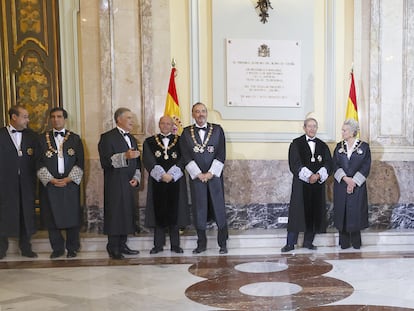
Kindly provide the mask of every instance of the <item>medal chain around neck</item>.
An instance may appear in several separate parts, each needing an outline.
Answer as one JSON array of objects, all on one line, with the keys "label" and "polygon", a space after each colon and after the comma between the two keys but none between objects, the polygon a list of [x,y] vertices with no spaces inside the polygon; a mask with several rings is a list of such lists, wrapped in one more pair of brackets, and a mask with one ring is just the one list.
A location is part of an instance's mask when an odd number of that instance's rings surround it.
[{"label": "medal chain around neck", "polygon": [[162,144],[158,136],[159,135],[154,135],[155,139],[156,142],[158,146],[164,150],[164,157],[167,161],[168,157],[168,150],[169,150],[175,146],[178,140],[178,135],[174,135],[174,139],[173,142],[166,147]]},{"label": "medal chain around neck", "polygon": [[197,141],[195,136],[194,125],[191,126],[190,131],[192,139],[194,143],[195,147],[197,147],[200,152],[203,152],[212,134],[213,129],[213,125],[211,123],[209,130],[207,134],[207,136],[203,144],[199,144]]},{"label": "medal chain around neck", "polygon": [[56,153],[61,157],[63,157],[63,146],[64,142],[66,142],[70,135],[70,131],[67,131],[67,132],[62,142],[59,144],[58,149],[54,149],[51,143],[49,132],[46,133],[46,140],[48,147],[48,148],[51,152]]}]

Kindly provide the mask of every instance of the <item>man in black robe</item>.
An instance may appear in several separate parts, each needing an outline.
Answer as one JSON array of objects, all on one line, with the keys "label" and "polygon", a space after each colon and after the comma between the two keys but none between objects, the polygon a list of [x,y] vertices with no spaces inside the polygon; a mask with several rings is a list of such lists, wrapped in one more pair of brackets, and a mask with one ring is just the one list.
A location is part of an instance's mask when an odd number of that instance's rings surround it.
[{"label": "man in black robe", "polygon": [[206,232],[207,221],[210,217],[214,219],[217,225],[218,229],[217,241],[220,248],[219,253],[224,254],[228,252],[227,247],[228,232],[226,216],[224,196],[223,177],[222,172],[224,165],[226,155],[224,131],[221,126],[217,124],[207,123],[207,109],[205,105],[201,103],[195,103],[192,108],[192,116],[196,123],[185,128],[180,139],[180,147],[183,157],[185,167],[190,176],[190,181],[192,208],[195,228],[197,229],[197,248],[193,249],[193,253],[197,254],[205,251],[207,243]]},{"label": "man in black robe", "polygon": [[285,252],[291,251],[297,243],[299,232],[304,232],[304,238],[303,247],[313,250],[317,248],[313,243],[315,233],[321,233],[326,232],[327,221],[326,216],[326,203],[325,182],[331,173],[332,165],[332,159],[330,151],[327,145],[321,140],[315,137],[318,127],[317,119],[311,118],[307,118],[304,122],[304,127],[305,134],[293,140],[289,149],[289,168],[293,175],[292,189],[289,210],[287,244],[280,251]]},{"label": "man in black robe", "polygon": [[[67,111],[60,107],[56,107],[50,111],[49,116],[53,130],[43,133],[40,138],[40,143],[38,169],[37,174],[42,185],[40,189],[41,196],[40,200],[41,206],[41,210],[45,224],[48,229],[50,243],[53,251],[49,258],[57,258],[63,256],[66,248],[68,258],[76,257],[80,246],[80,240],[79,235],[81,215],[80,196],[80,184],[83,176],[84,164],[84,152],[82,143],[80,137],[73,132],[65,129],[65,124],[68,116]],[[66,242],[62,232],[63,229],[66,233]]]},{"label": "man in black robe", "polygon": [[101,165],[104,170],[104,232],[108,237],[107,251],[110,257],[114,259],[120,259],[124,258],[123,254],[131,255],[140,253],[139,251],[130,249],[126,244],[128,234],[133,234],[137,231],[136,224],[136,208],[137,204],[136,195],[136,191],[141,179],[140,165],[140,155],[136,139],[129,133],[133,128],[133,114],[128,108],[119,108],[115,111],[114,118],[117,126],[113,129],[101,135],[98,147]]},{"label": "man in black robe", "polygon": [[143,154],[143,163],[149,174],[147,200],[145,218],[145,226],[154,228],[154,247],[151,249],[150,254],[155,254],[162,251],[165,244],[165,237],[166,229],[168,229],[171,247],[171,251],[178,253],[183,253],[183,249],[180,247],[179,228],[182,228],[189,224],[189,209],[186,191],[186,183],[182,168],[181,154],[179,146],[179,136],[176,134],[172,134],[174,123],[173,119],[168,116],[162,116],[159,121],[160,134],[155,135],[147,138],[144,143]]},{"label": "man in black robe", "polygon": [[36,232],[35,223],[35,206],[36,172],[36,158],[38,143],[38,138],[36,134],[27,128],[29,120],[29,115],[27,110],[21,106],[14,106],[9,109],[9,115],[10,121],[9,125],[0,129],[0,216],[0,259],[5,258],[8,247],[8,237],[19,237],[19,246],[22,256],[33,258],[38,256],[32,250],[31,241],[31,236]]}]

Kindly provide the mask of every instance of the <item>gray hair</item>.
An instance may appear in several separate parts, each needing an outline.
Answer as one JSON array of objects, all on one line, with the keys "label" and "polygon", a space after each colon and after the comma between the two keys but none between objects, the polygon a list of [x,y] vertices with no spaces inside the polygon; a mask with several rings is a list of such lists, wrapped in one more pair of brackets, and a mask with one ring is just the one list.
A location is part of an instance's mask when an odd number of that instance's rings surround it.
[{"label": "gray hair", "polygon": [[359,122],[354,119],[346,119],[343,124],[346,125],[348,125],[353,135],[353,137],[356,137],[360,129],[359,128]]},{"label": "gray hair", "polygon": [[316,119],[311,117],[307,118],[304,120],[303,126],[306,127],[307,123],[311,121],[313,121],[317,124],[315,125],[318,126],[318,123]]},{"label": "gray hair", "polygon": [[118,123],[118,119],[122,114],[126,112],[130,112],[131,110],[127,108],[123,107],[121,107],[117,109],[114,114],[114,119],[116,123]]}]

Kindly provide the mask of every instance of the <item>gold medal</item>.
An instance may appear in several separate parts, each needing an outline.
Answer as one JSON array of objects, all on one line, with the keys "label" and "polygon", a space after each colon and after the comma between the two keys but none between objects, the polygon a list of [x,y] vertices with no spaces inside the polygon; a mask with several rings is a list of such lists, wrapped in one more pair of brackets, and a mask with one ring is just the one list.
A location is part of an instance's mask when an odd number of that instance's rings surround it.
[{"label": "gold medal", "polygon": [[169,157],[165,152],[164,159],[167,160],[169,159]]},{"label": "gold medal", "polygon": [[313,155],[311,158],[311,162],[315,162],[315,159]]},{"label": "gold medal", "polygon": [[203,144],[199,144],[196,139],[195,136],[194,126],[195,125],[191,126],[190,131],[191,137],[193,141],[194,145],[193,150],[195,153],[204,153],[205,149],[212,134],[213,130],[213,126],[214,125],[210,124],[209,130]]},{"label": "gold medal", "polygon": [[18,150],[18,156],[21,157],[23,156],[23,154],[21,150]]}]

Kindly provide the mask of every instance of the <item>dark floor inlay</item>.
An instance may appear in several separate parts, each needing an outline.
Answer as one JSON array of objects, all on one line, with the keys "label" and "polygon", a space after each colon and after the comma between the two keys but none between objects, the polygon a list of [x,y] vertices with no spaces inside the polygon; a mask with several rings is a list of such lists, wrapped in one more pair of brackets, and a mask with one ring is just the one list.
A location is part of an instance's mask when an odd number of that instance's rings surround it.
[{"label": "dark floor inlay", "polygon": [[[353,288],[348,283],[328,277],[322,276],[333,268],[330,264],[321,259],[309,258],[303,256],[297,257],[292,256],[285,259],[288,266],[287,270],[266,273],[246,272],[236,270],[235,266],[249,262],[247,258],[209,257],[202,258],[188,270],[195,275],[207,279],[190,286],[185,292],[187,297],[199,303],[218,308],[223,308],[227,310],[295,310],[303,306],[314,307],[331,303],[341,300],[352,294]],[[265,282],[292,284],[294,288],[301,287],[300,291],[282,296],[264,297],[257,295],[243,294],[240,289],[251,284]],[[249,260],[258,263],[257,258]]]}]

